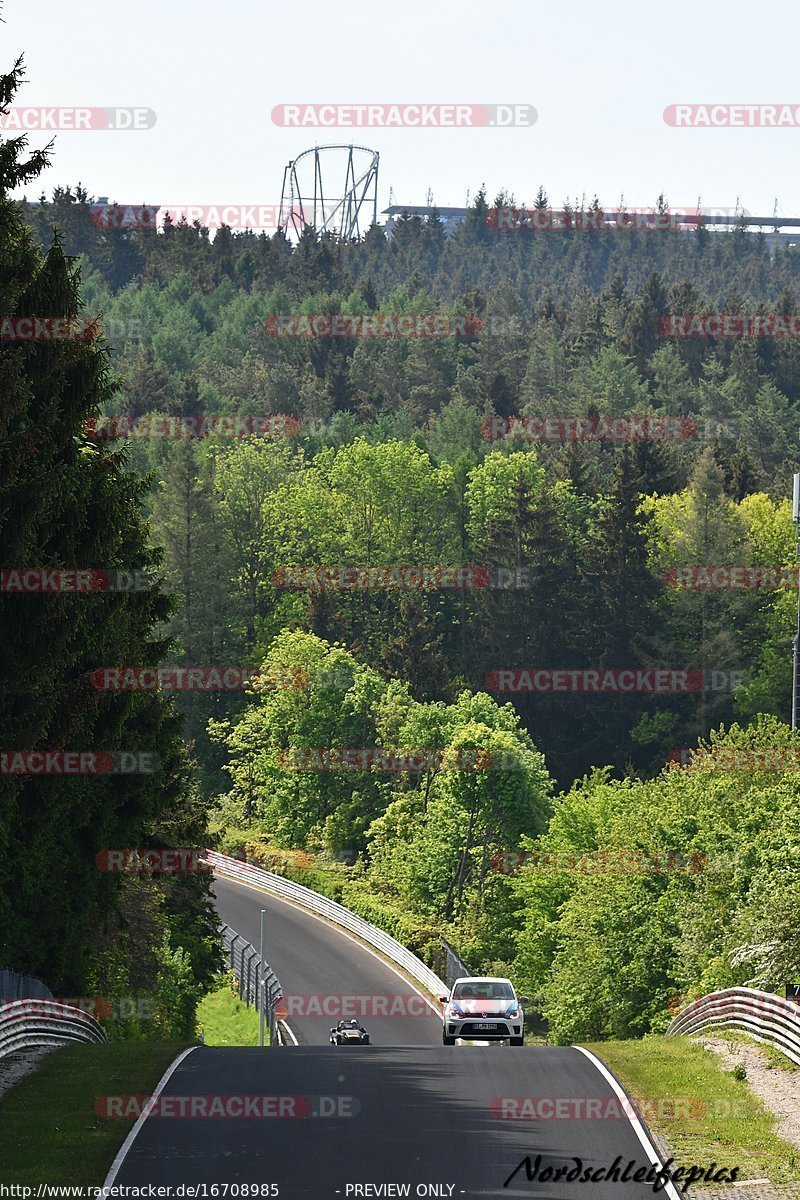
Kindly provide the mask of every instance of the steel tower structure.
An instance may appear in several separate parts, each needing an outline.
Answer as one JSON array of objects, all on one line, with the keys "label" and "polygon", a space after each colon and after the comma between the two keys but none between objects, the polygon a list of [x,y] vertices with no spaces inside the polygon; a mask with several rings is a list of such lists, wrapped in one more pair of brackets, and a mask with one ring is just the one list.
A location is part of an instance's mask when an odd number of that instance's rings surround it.
[{"label": "steel tower structure", "polygon": [[[344,240],[360,237],[377,219],[377,189],[379,153],[366,147],[351,145],[331,145],[312,148],[303,152],[285,167],[282,189],[279,227],[300,237],[304,228],[312,226],[319,232],[332,232]],[[325,168],[323,175],[323,155]]]}]

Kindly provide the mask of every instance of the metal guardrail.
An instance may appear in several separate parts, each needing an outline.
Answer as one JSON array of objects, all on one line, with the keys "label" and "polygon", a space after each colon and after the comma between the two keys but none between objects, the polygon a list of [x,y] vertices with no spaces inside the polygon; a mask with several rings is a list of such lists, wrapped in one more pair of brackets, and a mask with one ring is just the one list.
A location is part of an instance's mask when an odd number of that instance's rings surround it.
[{"label": "metal guardrail", "polygon": [[206,858],[217,874],[247,883],[265,892],[291,901],[300,906],[325,918],[334,924],[349,931],[381,953],[403,970],[434,997],[449,991],[445,983],[412,952],[384,931],[337,903],[306,887],[260,868],[212,851],[207,851]]},{"label": "metal guardrail", "polygon": [[15,1001],[0,1007],[0,1058],[18,1051],[41,1046],[58,1046],[73,1041],[101,1044],[108,1040],[104,1031],[98,1022],[84,1011],[55,1001],[30,998]]},{"label": "metal guardrail", "polygon": [[0,1007],[18,999],[52,999],[53,995],[49,988],[39,978],[22,974],[3,967],[0,971]]},{"label": "metal guardrail", "polygon": [[440,936],[440,941],[442,948],[444,960],[444,976],[449,990],[459,977],[472,977],[473,973],[455,949],[445,938]]},{"label": "metal guardrail", "polygon": [[[223,923],[221,927],[221,938],[227,954],[228,964],[237,981],[239,994],[248,1006],[252,1005],[258,1013],[262,1008],[262,998],[259,987],[259,969],[261,960],[258,951],[243,937],[227,924]],[[263,983],[264,1001],[263,1007],[268,1023],[270,1045],[274,1041],[276,1025],[275,1016],[275,1006],[283,994],[280,983],[272,968],[265,961],[264,966]]]},{"label": "metal guardrail", "polygon": [[674,1018],[667,1030],[667,1035],[691,1035],[717,1027],[732,1026],[742,1029],[758,1041],[774,1046],[800,1066],[800,1006],[777,995],[743,987],[737,987],[708,994],[689,1005]]}]

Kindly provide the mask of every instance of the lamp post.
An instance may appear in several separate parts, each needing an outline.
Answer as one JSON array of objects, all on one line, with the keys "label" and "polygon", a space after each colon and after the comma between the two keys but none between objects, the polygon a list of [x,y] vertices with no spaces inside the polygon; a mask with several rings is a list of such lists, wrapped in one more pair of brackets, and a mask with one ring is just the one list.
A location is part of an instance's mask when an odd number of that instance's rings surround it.
[{"label": "lamp post", "polygon": [[262,908],[260,916],[260,948],[258,980],[259,1010],[259,1043],[260,1047],[264,1047],[265,1041],[264,1035],[265,1029],[265,1001],[266,1001],[264,989],[264,945],[265,939],[264,934],[265,910]]}]

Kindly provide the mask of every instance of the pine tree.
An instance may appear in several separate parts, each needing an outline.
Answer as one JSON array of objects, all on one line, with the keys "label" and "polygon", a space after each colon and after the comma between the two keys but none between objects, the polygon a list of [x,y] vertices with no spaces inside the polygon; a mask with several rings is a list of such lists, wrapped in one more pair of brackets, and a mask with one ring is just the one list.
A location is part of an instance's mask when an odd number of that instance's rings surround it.
[{"label": "pine tree", "polygon": [[486,198],[486,189],[482,186],[475,198],[474,203],[469,209],[466,219],[459,226],[454,240],[461,246],[465,248],[488,242],[491,235],[490,224],[491,213]]},{"label": "pine tree", "polygon": [[[188,438],[167,446],[157,469],[163,480],[153,503],[152,523],[154,540],[165,549],[165,570],[170,587],[181,598],[168,630],[174,641],[168,662],[188,666],[247,665],[241,639],[235,633],[244,625],[244,608],[232,582],[235,572],[231,549],[225,537],[213,482],[213,460]],[[175,704],[185,715],[184,736],[193,751],[209,791],[214,791],[208,772],[217,769],[217,755],[209,750],[206,729],[209,718],[222,719],[242,700],[239,692],[179,693]],[[217,789],[223,780],[213,779]]]},{"label": "pine tree", "polygon": [[604,662],[610,666],[626,667],[639,665],[648,635],[655,631],[654,602],[663,589],[653,575],[648,562],[648,518],[641,512],[642,478],[630,446],[625,445],[618,455],[611,492],[597,522],[597,536],[584,561],[583,572],[591,600],[592,620],[598,634],[597,645]]},{"label": "pine tree", "polygon": [[[0,709],[3,751],[66,751],[147,754],[155,770],[120,774],[0,773],[0,956],[9,967],[41,976],[56,993],[83,988],[91,969],[96,938],[114,914],[121,879],[98,870],[94,855],[105,849],[147,845],[148,826],[179,801],[185,790],[185,763],[176,715],[155,692],[97,690],[90,679],[94,669],[121,665],[156,666],[165,651],[155,629],[169,614],[169,600],[156,585],[142,590],[0,595],[0,640],[3,646]],[[159,566],[140,513],[147,483],[132,475],[114,444],[89,441],[83,426],[117,390],[105,354],[96,341],[64,337],[54,340],[0,342],[0,532],[6,568],[123,570],[153,577]],[[57,241],[43,257],[36,249],[8,192],[38,174],[46,159],[41,153],[25,158],[25,138],[0,141],[0,312],[10,317],[78,318],[80,306],[79,275]],[[9,75],[0,77],[0,111],[7,112],[22,79],[19,61]]]},{"label": "pine tree", "polygon": [[424,236],[423,243],[427,252],[429,267],[434,270],[446,242],[445,229],[437,208],[433,206],[425,221]]},{"label": "pine tree", "polygon": [[642,374],[649,375],[649,359],[662,343],[662,336],[659,331],[659,320],[667,313],[667,294],[659,275],[653,271],[633,307],[620,343],[620,348],[633,359]]}]

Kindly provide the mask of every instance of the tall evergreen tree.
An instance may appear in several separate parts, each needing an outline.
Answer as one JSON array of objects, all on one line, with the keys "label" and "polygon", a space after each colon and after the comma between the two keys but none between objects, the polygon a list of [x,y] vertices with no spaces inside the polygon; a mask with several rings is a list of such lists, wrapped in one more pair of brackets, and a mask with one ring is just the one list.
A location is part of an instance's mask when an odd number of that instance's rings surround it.
[{"label": "tall evergreen tree", "polygon": [[[0,774],[0,962],[42,977],[54,991],[81,990],[93,970],[96,939],[115,913],[121,878],[100,871],[94,858],[101,850],[147,844],[148,828],[184,796],[186,772],[177,716],[155,692],[97,690],[90,677],[96,668],[123,664],[155,666],[164,653],[155,629],[168,615],[169,601],[154,584],[143,589],[8,594],[14,578],[8,576],[0,601],[0,640],[4,648],[0,689],[0,738],[5,768]],[[62,336],[51,340],[13,340],[0,342],[0,532],[4,568],[67,571],[78,569],[137,572],[149,580],[159,568],[140,510],[147,484],[126,469],[124,457],[113,445],[89,441],[83,428],[117,389],[104,352],[94,339]],[[39,152],[25,158],[25,138],[0,140],[0,313],[6,318],[40,317],[77,321],[81,306],[78,271],[56,242],[44,256],[36,250],[9,191],[37,175],[47,160]],[[131,773],[33,773],[37,761],[8,758],[15,751],[147,754]],[[0,79],[0,111],[7,112],[23,77],[20,61]]]},{"label": "tall evergreen tree", "polygon": [[592,596],[592,617],[598,633],[597,648],[607,665],[622,667],[640,665],[646,640],[655,627],[653,605],[662,589],[650,570],[648,559],[648,541],[649,519],[640,509],[643,483],[632,449],[626,444],[618,454],[612,489],[598,519],[596,538],[583,563],[583,572]]}]

